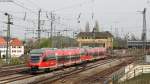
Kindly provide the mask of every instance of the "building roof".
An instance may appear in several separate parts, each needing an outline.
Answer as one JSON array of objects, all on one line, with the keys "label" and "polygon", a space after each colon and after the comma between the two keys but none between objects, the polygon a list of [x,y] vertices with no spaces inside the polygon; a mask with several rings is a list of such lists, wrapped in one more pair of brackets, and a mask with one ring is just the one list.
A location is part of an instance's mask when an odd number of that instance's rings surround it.
[{"label": "building roof", "polygon": [[23,42],[17,38],[12,38],[10,41],[10,45],[15,46],[22,46],[23,44]]},{"label": "building roof", "polygon": [[95,35],[95,37],[113,37],[113,36],[110,32],[106,31],[107,32],[81,32],[76,36],[79,37],[85,37],[89,36],[90,37]]},{"label": "building roof", "polygon": [[6,45],[6,41],[5,40],[3,37],[0,37],[0,45]]}]

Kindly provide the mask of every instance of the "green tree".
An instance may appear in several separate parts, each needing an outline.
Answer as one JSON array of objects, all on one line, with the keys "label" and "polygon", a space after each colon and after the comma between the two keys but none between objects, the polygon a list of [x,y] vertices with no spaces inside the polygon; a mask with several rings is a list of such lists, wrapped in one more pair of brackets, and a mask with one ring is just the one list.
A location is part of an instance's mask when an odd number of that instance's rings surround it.
[{"label": "green tree", "polygon": [[39,48],[42,48],[51,47],[51,43],[50,39],[42,38],[40,41]]}]

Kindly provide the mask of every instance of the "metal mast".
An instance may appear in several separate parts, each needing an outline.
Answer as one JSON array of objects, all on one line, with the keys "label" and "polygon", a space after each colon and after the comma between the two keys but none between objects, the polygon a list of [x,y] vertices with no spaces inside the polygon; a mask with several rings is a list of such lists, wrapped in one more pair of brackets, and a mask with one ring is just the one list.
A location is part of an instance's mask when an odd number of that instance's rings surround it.
[{"label": "metal mast", "polygon": [[40,18],[41,14],[41,8],[38,13],[38,39],[40,42],[41,35],[41,31],[40,26],[41,28],[41,22]]},{"label": "metal mast", "polygon": [[147,33],[146,24],[146,8],[144,8],[143,12],[142,10],[143,18],[143,28],[141,40],[143,41],[143,48],[146,48],[147,35],[146,31]]},{"label": "metal mast", "polygon": [[6,57],[6,62],[9,64],[11,56],[10,53],[11,52],[10,49],[10,25],[13,24],[10,20],[11,19],[9,14],[7,13],[4,14],[7,16],[8,16],[7,29],[7,44]]}]

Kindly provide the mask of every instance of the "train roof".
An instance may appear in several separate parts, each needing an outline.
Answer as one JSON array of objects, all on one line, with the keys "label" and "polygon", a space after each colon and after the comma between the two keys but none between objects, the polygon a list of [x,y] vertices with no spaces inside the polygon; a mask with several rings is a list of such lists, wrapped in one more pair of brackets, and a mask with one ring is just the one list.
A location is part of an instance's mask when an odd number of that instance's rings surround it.
[{"label": "train roof", "polygon": [[44,53],[46,51],[58,51],[65,50],[63,51],[68,50],[75,50],[82,49],[80,50],[84,49],[88,49],[86,50],[93,49],[98,49],[100,47],[96,47],[94,48],[85,46],[80,48],[78,47],[64,48],[60,49],[54,48],[47,48],[35,49],[31,50],[30,53],[39,54]]},{"label": "train roof", "polygon": [[43,50],[57,50],[57,48],[40,48]]},{"label": "train roof", "polygon": [[29,52],[32,53],[40,54],[44,52],[44,50],[40,49],[34,49]]}]

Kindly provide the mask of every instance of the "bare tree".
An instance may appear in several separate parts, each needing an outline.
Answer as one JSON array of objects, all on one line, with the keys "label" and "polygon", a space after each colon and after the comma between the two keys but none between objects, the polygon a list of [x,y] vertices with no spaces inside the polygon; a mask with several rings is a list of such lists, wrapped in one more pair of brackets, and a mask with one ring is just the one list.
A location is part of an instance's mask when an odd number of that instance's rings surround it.
[{"label": "bare tree", "polygon": [[90,32],[90,28],[89,23],[88,21],[85,26],[85,32]]},{"label": "bare tree", "polygon": [[100,32],[99,27],[98,21],[95,21],[95,25],[94,26],[95,32]]}]

